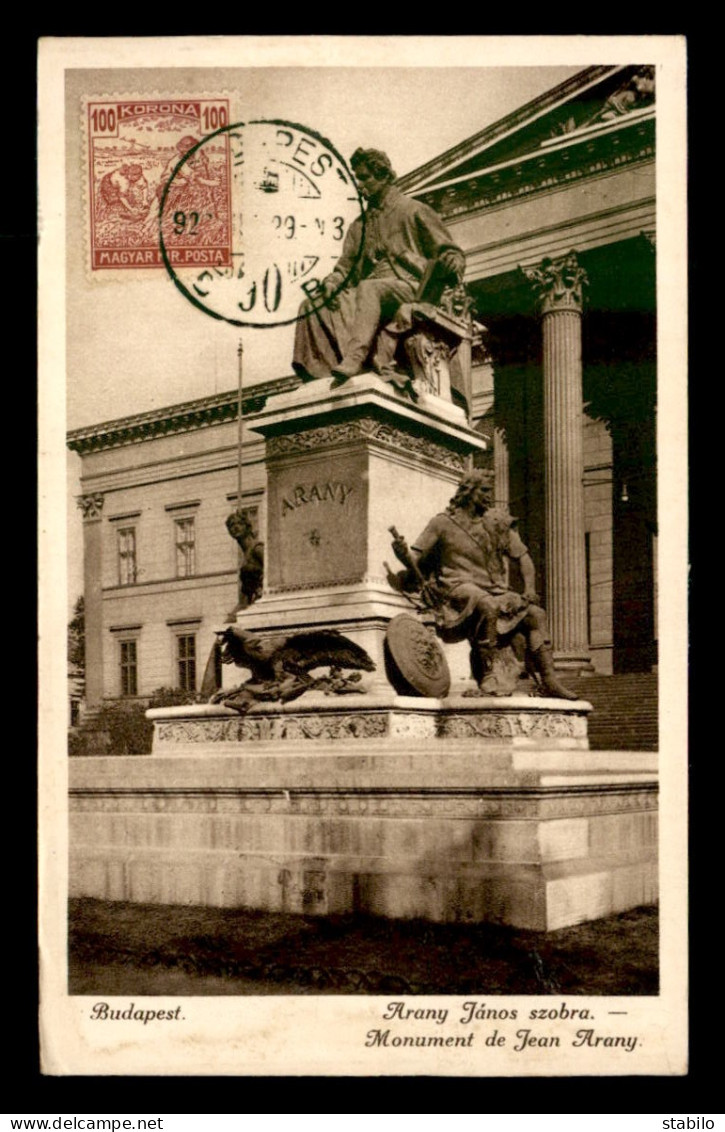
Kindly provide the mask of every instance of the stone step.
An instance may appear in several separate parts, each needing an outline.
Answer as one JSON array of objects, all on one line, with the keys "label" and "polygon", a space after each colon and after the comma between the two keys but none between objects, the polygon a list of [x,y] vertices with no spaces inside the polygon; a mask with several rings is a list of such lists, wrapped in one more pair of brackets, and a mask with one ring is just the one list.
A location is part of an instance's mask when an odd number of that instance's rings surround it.
[{"label": "stone step", "polygon": [[653,673],[628,673],[605,676],[567,678],[566,683],[582,698],[592,703],[593,711],[589,718],[589,741],[592,750],[612,749],[653,750],[658,749],[658,676]]}]

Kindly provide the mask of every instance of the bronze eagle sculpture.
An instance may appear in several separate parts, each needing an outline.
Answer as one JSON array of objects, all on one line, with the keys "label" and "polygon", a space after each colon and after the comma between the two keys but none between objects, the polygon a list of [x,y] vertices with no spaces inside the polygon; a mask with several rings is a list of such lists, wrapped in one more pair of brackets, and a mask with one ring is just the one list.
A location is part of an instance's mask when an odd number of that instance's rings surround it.
[{"label": "bronze eagle sculpture", "polygon": [[[375,664],[364,649],[337,631],[328,629],[268,637],[263,637],[233,625],[217,632],[221,661],[251,670],[251,677],[236,689],[218,691],[212,698],[212,702],[219,702],[245,713],[255,702],[276,701],[287,702],[311,690],[341,694],[359,691],[360,671],[375,671]],[[329,673],[315,678],[310,675],[313,669],[329,666]],[[353,670],[352,674],[346,676],[342,670]]]}]

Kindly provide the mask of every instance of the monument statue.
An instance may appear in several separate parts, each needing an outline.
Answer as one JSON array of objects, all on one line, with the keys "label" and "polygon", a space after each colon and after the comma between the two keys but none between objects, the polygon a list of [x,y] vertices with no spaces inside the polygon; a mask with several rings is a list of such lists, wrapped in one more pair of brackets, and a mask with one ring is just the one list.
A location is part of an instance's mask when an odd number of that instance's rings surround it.
[{"label": "monument statue", "polygon": [[[493,507],[489,473],[475,470],[464,477],[445,511],[433,517],[410,549],[393,527],[393,550],[406,569],[388,577],[394,587],[402,592],[418,592],[421,610],[430,612],[441,640],[452,642],[468,639],[471,646],[471,669],[481,695],[509,695],[514,689],[520,668],[511,660],[517,637],[522,639],[527,669],[547,695],[574,700],[578,696],[562,685],[555,674],[549,629],[535,590],[535,566],[516,528],[516,521],[506,510]],[[510,590],[506,570],[506,559],[518,562],[524,585],[523,594]]]},{"label": "monument statue", "polygon": [[321,285],[327,300],[321,307],[318,301],[305,300],[296,324],[293,369],[305,381],[333,376],[333,386],[341,384],[370,366],[383,377],[404,389],[408,379],[399,380],[393,366],[394,336],[378,344],[378,332],[395,317],[401,306],[420,299],[436,304],[446,288],[454,289],[461,283],[466,259],[436,213],[425,204],[403,194],[394,186],[395,176],[388,156],[379,150],[357,148],[350,161],[362,196],[367,202],[364,224],[361,218],[353,222],[346,234],[338,264]]},{"label": "monument statue", "polygon": [[[217,632],[221,662],[248,669],[252,673],[248,680],[235,689],[218,691],[211,697],[211,702],[219,702],[244,714],[254,705],[261,702],[288,702],[308,691],[320,691],[326,694],[342,694],[359,692],[360,671],[374,671],[375,664],[363,648],[335,630],[321,630],[264,638],[234,625]],[[329,673],[316,677],[311,676],[312,670],[329,665]],[[349,676],[342,670],[353,670]]]},{"label": "monument statue", "polygon": [[227,532],[235,539],[243,553],[243,557],[239,573],[239,608],[246,608],[261,596],[264,571],[264,544],[258,537],[257,533],[247,517],[243,512],[236,510],[229,515],[226,521]]}]

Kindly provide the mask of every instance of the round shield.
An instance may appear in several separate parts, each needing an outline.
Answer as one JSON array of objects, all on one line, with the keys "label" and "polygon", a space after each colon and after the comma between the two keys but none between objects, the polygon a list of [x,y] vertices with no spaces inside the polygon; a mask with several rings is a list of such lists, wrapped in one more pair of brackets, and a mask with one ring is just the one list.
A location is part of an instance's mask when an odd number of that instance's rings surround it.
[{"label": "round shield", "polygon": [[417,618],[409,614],[400,614],[389,623],[385,639],[391,679],[397,690],[404,694],[415,694],[426,697],[441,698],[447,695],[450,687],[450,673],[444,653],[433,629],[428,627]]}]

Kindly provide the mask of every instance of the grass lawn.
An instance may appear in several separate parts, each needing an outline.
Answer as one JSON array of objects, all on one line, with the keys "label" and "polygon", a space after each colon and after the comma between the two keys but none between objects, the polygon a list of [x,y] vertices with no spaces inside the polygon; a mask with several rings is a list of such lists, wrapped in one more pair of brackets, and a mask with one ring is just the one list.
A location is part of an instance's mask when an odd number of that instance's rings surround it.
[{"label": "grass lawn", "polygon": [[439,924],[355,916],[320,918],[232,909],[123,903],[82,898],[69,902],[69,994],[108,995],[416,994],[539,995],[654,995],[658,993],[658,917],[656,908],[642,908],[547,934],[485,924]]}]

